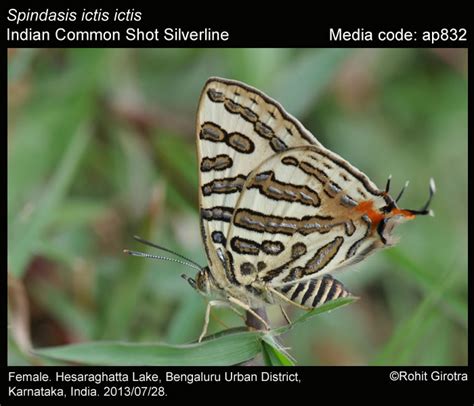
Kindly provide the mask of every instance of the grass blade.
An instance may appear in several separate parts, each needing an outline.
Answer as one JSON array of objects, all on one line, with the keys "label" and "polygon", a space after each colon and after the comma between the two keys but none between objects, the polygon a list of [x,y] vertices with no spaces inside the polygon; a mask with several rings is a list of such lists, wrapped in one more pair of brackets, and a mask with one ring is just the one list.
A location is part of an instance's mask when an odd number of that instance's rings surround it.
[{"label": "grass blade", "polygon": [[263,356],[266,365],[271,366],[294,366],[295,364],[291,357],[281,345],[281,344],[277,342],[274,336],[268,334],[263,336],[262,343],[262,348]]},{"label": "grass blade", "polygon": [[452,286],[455,281],[456,274],[451,273],[444,279],[442,284],[436,289],[431,291],[421,303],[411,316],[401,323],[397,330],[392,334],[391,338],[372,363],[374,365],[401,365],[407,362],[408,359],[413,359],[413,357],[407,357],[407,347],[414,353],[417,345],[421,345],[419,339],[429,328],[433,320],[434,312],[439,313],[436,309],[440,300],[444,298],[446,293]]},{"label": "grass blade", "polygon": [[173,345],[157,343],[136,344],[120,342],[93,342],[46,348],[35,350],[37,355],[65,362],[93,365],[136,365],[197,366],[218,366],[235,365],[254,358],[261,350],[259,333],[251,332],[239,332],[230,334],[221,335],[213,339],[197,343],[182,345]]},{"label": "grass blade", "polygon": [[467,302],[460,297],[445,289],[444,288],[445,283],[442,279],[437,278],[415,262],[406,255],[399,249],[386,250],[386,255],[395,262],[400,265],[400,268],[406,271],[411,276],[413,276],[416,281],[428,295],[430,292],[443,290],[443,303],[447,305],[451,311],[451,314],[462,324],[467,328]]},{"label": "grass blade", "polygon": [[73,136],[62,159],[57,168],[53,177],[36,206],[31,216],[31,221],[17,222],[13,240],[9,245],[9,252],[8,259],[10,271],[17,277],[21,277],[30,258],[35,251],[37,242],[41,239],[41,235],[44,230],[51,222],[55,218],[56,210],[65,196],[69,187],[73,180],[81,159],[85,152],[90,139],[90,132],[88,128],[81,126]]}]

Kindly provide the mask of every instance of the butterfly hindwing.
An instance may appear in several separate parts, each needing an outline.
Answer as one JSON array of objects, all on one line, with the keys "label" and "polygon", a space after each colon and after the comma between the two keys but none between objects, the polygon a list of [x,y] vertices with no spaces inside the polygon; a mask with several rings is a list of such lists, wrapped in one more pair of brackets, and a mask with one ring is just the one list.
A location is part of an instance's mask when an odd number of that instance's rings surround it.
[{"label": "butterfly hindwing", "polygon": [[367,217],[357,210],[358,205],[369,198],[379,204],[384,204],[383,195],[367,177],[336,155],[326,149],[315,146],[293,148],[272,156],[259,165],[247,178],[239,197],[226,240],[226,251],[232,254],[234,277],[242,284],[257,282],[271,286],[279,286],[321,277],[349,264],[361,256],[365,256],[382,245]]}]

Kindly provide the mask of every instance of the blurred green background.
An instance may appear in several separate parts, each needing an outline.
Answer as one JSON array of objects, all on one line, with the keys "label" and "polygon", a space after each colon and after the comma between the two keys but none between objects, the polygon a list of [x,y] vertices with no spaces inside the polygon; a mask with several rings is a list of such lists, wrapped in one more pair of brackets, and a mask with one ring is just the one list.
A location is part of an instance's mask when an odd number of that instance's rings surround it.
[{"label": "blurred green background", "polygon": [[[408,178],[411,183],[400,204],[408,208],[420,208],[427,198],[429,177],[434,177],[438,190],[432,206],[436,217],[421,217],[396,229],[402,240],[397,247],[378,253],[338,277],[360,298],[359,302],[317,317],[287,333],[282,339],[299,365],[467,365],[467,50],[458,49],[10,49],[8,55],[8,209],[9,365],[52,363],[28,354],[28,349],[86,341],[115,340],[145,342],[187,343],[197,338],[203,323],[205,301],[178,276],[183,272],[193,275],[194,271],[172,263],[128,257],[122,253],[122,248],[149,250],[132,239],[134,233],[179,252],[204,265],[206,261],[200,236],[197,203],[198,180],[194,132],[195,111],[201,89],[208,76],[219,76],[245,81],[277,99],[327,146],[367,174],[382,189],[390,173],[394,195]],[[229,310],[216,310],[215,315],[228,326],[240,326],[244,323]],[[277,307],[268,311],[274,325],[284,323]],[[213,320],[210,331],[220,331],[225,327]],[[288,307],[290,318],[300,311]]]}]

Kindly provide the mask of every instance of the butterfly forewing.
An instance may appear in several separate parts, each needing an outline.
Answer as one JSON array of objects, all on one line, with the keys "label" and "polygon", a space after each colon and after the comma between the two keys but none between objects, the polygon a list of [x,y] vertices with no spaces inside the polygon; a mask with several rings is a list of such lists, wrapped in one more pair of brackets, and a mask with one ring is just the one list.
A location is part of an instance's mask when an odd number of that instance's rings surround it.
[{"label": "butterfly forewing", "polygon": [[297,146],[306,145],[320,145],[313,135],[306,130],[299,122],[283,110],[280,105],[257,90],[237,82],[215,78],[210,78],[204,87],[199,104],[197,118],[197,138],[200,181],[200,203],[203,238],[211,265],[218,260],[215,249],[225,246],[229,225],[241,191],[248,174],[260,163],[275,154]]}]

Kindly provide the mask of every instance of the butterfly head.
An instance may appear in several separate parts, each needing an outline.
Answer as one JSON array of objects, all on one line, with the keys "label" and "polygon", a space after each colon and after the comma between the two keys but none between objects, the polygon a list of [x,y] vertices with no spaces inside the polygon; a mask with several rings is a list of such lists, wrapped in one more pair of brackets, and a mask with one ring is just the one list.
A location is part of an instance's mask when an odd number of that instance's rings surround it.
[{"label": "butterfly head", "polygon": [[199,271],[197,273],[194,279],[189,277],[184,274],[181,275],[192,287],[200,293],[206,296],[210,296],[213,286],[213,284],[211,279],[209,267],[205,266]]},{"label": "butterfly head", "polygon": [[377,222],[377,231],[382,241],[386,245],[392,245],[395,241],[393,240],[392,233],[394,229],[397,225],[413,219],[418,215],[433,215],[433,211],[429,208],[436,189],[435,184],[433,179],[430,179],[428,200],[422,208],[418,210],[406,209],[402,209],[397,206],[397,204],[406,188],[408,185],[408,181],[404,186],[395,200],[388,194],[390,183],[390,178],[389,176],[384,196],[387,203],[388,204],[381,209],[381,215]]}]

